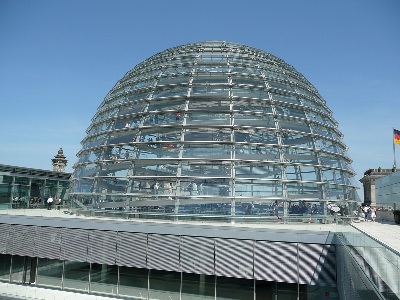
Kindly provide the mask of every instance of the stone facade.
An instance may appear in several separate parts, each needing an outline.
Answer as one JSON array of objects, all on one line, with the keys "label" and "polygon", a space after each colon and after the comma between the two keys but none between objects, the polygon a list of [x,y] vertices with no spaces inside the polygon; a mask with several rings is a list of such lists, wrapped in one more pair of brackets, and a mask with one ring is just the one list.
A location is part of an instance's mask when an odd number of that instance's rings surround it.
[{"label": "stone facade", "polygon": [[364,203],[368,205],[375,206],[376,206],[376,195],[375,180],[390,174],[396,170],[394,169],[383,169],[379,167],[378,169],[370,169],[364,172],[364,177],[359,180],[363,185],[364,191]]}]

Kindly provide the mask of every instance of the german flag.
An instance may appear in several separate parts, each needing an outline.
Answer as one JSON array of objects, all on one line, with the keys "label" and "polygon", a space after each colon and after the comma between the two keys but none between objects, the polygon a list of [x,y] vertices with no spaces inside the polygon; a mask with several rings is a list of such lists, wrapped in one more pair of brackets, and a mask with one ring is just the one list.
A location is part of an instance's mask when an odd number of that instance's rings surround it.
[{"label": "german flag", "polygon": [[394,130],[394,144],[399,145],[400,145],[400,131],[395,129]]}]

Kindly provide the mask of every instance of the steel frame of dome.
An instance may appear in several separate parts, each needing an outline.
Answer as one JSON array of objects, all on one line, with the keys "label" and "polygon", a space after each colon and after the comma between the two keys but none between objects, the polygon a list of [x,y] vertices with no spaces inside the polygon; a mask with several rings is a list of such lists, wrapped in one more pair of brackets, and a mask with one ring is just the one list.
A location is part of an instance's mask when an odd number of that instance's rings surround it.
[{"label": "steel frame of dome", "polygon": [[325,101],[303,75],[282,60],[261,50],[239,44],[217,41],[208,41],[175,47],[159,53],[142,62],[124,76],[109,92],[97,110],[82,142],[82,150],[78,152],[72,180],[71,194],[80,206],[108,209],[115,208],[143,213],[158,212],[162,214],[183,215],[187,214],[236,216],[243,215],[271,215],[271,207],[282,210],[285,215],[290,214],[294,205],[308,212],[326,214],[326,201],[343,201],[350,203],[356,199],[356,187],[352,179],[355,174],[350,165],[351,160],[346,154],[347,148],[342,141],[343,137]]}]

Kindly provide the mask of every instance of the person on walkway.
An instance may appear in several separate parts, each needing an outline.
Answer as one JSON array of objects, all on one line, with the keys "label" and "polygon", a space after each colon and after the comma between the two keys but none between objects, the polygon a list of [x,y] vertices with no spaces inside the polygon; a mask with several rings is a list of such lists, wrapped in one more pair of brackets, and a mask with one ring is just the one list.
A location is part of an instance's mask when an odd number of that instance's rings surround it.
[{"label": "person on walkway", "polygon": [[50,196],[47,200],[47,209],[50,210],[51,210],[51,208],[53,201],[54,201],[52,197]]},{"label": "person on walkway", "polygon": [[160,186],[158,182],[156,182],[153,187],[153,192],[155,196],[155,199],[158,199],[159,190]]},{"label": "person on walkway", "polygon": [[371,207],[371,214],[370,216],[373,222],[375,222],[376,218],[377,214],[376,216],[376,209],[375,207]]},{"label": "person on walkway", "polygon": [[169,183],[168,191],[169,195],[168,200],[172,200],[173,188],[173,184],[171,183]]},{"label": "person on walkway", "polygon": [[58,210],[60,210],[61,202],[61,198],[57,197],[56,196],[55,202],[57,211]]},{"label": "person on walkway", "polygon": [[190,195],[194,194],[193,193],[193,184],[191,181],[187,187],[187,191],[188,190]]},{"label": "person on walkway", "polygon": [[364,221],[367,222],[368,220],[368,216],[370,211],[370,207],[367,205],[366,204],[363,208],[364,216]]},{"label": "person on walkway", "polygon": [[193,182],[192,187],[192,191],[195,196],[198,192],[197,186],[196,182]]}]

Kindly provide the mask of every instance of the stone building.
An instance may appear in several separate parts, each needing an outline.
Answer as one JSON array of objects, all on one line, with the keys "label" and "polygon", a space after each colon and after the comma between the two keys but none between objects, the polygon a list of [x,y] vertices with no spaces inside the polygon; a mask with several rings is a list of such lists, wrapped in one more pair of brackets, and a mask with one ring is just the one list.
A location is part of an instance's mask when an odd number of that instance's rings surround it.
[{"label": "stone building", "polygon": [[364,177],[359,180],[363,185],[364,191],[364,203],[368,205],[376,206],[376,190],[375,183],[376,179],[383,177],[390,174],[396,170],[394,169],[383,169],[380,167],[377,169],[370,169],[364,172]]},{"label": "stone building", "polygon": [[61,147],[58,151],[57,155],[52,159],[53,171],[56,172],[65,172],[65,169],[68,161],[63,153],[63,151]]}]

